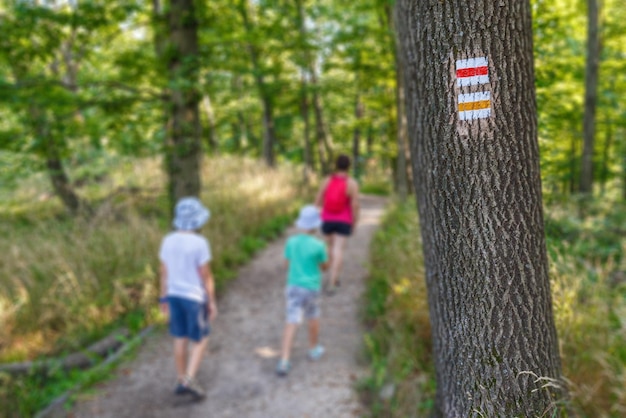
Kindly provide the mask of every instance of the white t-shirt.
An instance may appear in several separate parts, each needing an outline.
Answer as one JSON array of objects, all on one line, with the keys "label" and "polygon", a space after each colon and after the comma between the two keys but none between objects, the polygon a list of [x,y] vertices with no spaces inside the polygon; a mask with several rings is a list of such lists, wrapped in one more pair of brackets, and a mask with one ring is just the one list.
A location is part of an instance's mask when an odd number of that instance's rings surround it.
[{"label": "white t-shirt", "polygon": [[167,271],[167,295],[180,297],[202,302],[206,301],[205,287],[198,271],[200,266],[207,263],[211,260],[211,253],[209,243],[205,238],[195,233],[183,232],[173,232],[165,236],[161,244],[159,255],[161,261],[165,264]]}]

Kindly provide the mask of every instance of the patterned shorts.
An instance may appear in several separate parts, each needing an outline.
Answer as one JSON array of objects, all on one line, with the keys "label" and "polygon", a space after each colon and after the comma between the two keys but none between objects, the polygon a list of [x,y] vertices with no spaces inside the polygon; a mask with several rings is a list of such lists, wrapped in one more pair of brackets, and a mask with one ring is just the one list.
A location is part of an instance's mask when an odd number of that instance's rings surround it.
[{"label": "patterned shorts", "polygon": [[318,303],[320,292],[318,291],[296,286],[288,286],[285,291],[286,301],[286,322],[292,324],[300,324],[304,317],[308,319],[314,319],[320,317],[320,308]]}]

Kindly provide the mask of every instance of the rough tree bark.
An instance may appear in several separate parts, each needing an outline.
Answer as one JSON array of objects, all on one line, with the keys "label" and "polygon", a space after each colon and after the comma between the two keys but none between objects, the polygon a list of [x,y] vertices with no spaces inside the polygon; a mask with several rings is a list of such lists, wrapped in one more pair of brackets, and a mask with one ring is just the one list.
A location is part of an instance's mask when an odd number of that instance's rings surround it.
[{"label": "rough tree bark", "polygon": [[193,0],[171,0],[163,4],[158,0],[152,0],[155,23],[155,45],[157,54],[167,69],[168,81],[167,102],[165,106],[166,136],[164,147],[165,166],[168,176],[168,193],[170,205],[173,208],[177,200],[185,196],[199,196],[201,188],[200,170],[201,158],[201,142],[199,112],[200,95],[197,90],[198,72],[198,27]]},{"label": "rough tree bark", "polygon": [[435,416],[450,417],[485,416],[491,417],[550,416],[560,408],[557,401],[566,395],[561,383],[561,368],[552,308],[543,222],[534,81],[531,13],[529,0],[448,0],[400,0],[398,30],[402,46],[407,92],[407,108],[415,184],[423,239],[437,384]]},{"label": "rough tree bark", "polygon": [[583,126],[584,136],[582,158],[581,163],[580,192],[586,194],[591,194],[593,189],[593,159],[595,139],[595,122],[597,97],[598,71],[600,56],[599,13],[599,0],[587,0],[588,11],[587,55],[586,62],[585,85],[585,98]]}]

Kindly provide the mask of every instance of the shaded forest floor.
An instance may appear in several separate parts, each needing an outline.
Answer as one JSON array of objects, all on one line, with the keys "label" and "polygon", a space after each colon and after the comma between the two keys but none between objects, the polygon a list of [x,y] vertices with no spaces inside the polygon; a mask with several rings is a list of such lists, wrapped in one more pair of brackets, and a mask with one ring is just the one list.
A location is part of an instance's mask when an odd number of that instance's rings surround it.
[{"label": "shaded forest floor", "polygon": [[362,214],[360,223],[348,246],[344,263],[342,288],[336,295],[322,299],[321,341],[328,353],[316,364],[306,359],[307,346],[306,329],[299,329],[292,354],[292,370],[287,378],[278,378],[274,373],[284,321],[284,274],[282,263],[284,242],[291,231],[265,249],[246,267],[242,269],[219,302],[220,314],[214,324],[208,352],[197,378],[207,390],[207,398],[197,404],[172,394],[175,377],[170,337],[163,331],[149,337],[135,359],[119,367],[113,379],[80,396],[70,411],[56,411],[55,416],[80,417],[171,417],[177,416],[204,417],[351,417],[362,416],[365,412],[354,387],[356,382],[368,373],[367,364],[363,357],[363,327],[360,315],[361,298],[365,288],[370,241],[383,213],[384,198],[362,197]]}]

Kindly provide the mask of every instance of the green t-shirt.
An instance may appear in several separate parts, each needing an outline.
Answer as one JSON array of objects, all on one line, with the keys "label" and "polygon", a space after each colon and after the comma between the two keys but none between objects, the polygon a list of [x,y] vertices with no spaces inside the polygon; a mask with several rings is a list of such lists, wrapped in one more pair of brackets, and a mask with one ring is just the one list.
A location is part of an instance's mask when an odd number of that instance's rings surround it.
[{"label": "green t-shirt", "polygon": [[289,238],[286,244],[284,253],[285,257],[289,262],[289,266],[287,276],[287,285],[301,287],[313,290],[320,290],[323,275],[319,265],[327,261],[328,257],[325,243],[319,239],[311,235],[305,234],[298,234]]}]

